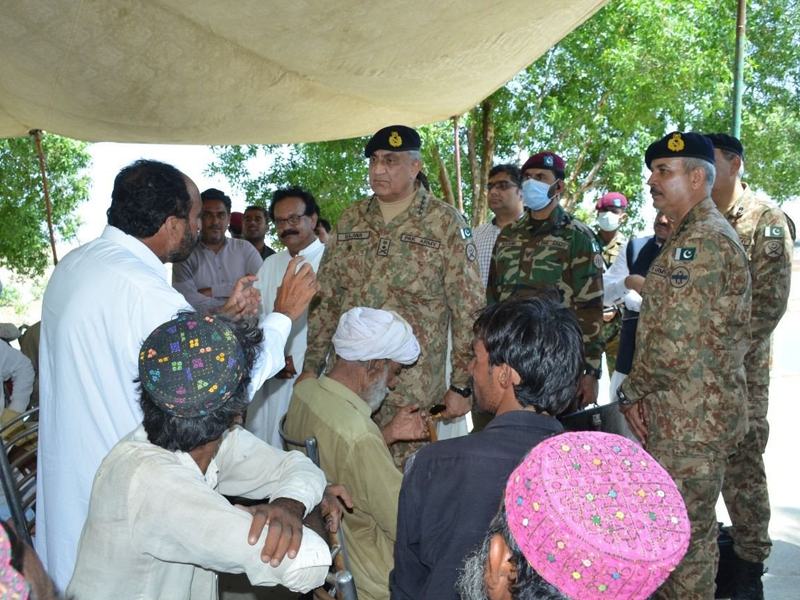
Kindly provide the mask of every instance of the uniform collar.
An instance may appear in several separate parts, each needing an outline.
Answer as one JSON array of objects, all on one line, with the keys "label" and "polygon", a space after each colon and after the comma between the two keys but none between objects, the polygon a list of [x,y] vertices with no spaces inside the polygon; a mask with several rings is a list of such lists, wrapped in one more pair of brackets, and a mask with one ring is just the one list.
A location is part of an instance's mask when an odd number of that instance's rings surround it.
[{"label": "uniform collar", "polygon": [[[403,214],[410,213],[419,216],[423,216],[426,212],[432,198],[433,198],[419,182],[415,182],[416,191],[410,205]],[[374,193],[369,199],[366,209],[366,214],[374,218],[378,218],[382,221],[382,215],[377,197]]]},{"label": "uniform collar", "polygon": [[736,220],[743,216],[745,210],[745,206],[753,194],[752,190],[747,183],[742,182],[744,189],[743,193],[740,196],[729,209],[725,214],[726,219],[731,220]]}]

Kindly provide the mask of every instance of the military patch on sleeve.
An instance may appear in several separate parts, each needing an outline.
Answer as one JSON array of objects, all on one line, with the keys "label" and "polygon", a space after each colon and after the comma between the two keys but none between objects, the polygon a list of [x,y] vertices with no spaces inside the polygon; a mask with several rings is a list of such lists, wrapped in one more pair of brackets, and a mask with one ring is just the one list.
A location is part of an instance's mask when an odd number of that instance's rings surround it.
[{"label": "military patch on sleeve", "polygon": [[391,243],[391,239],[381,237],[379,243],[377,254],[378,256],[387,257],[389,254],[389,250]]},{"label": "military patch on sleeve", "polygon": [[647,274],[651,274],[665,278],[667,275],[666,269],[659,265],[652,265]]},{"label": "military patch on sleeve", "polygon": [[599,254],[595,254],[593,260],[593,262],[595,266],[598,270],[603,270],[605,265],[604,261],[601,255]]},{"label": "military patch on sleeve", "polygon": [[474,244],[468,243],[465,249],[466,256],[468,260],[472,262],[476,260],[477,256],[477,250]]},{"label": "military patch on sleeve", "polygon": [[468,227],[464,227],[466,228],[461,228],[460,231],[462,239],[467,239],[472,238],[472,233],[470,228]]},{"label": "military patch on sleeve", "polygon": [[[784,247],[782,241],[769,241],[765,243],[764,248],[765,255],[769,258],[778,258],[782,256],[784,252]],[[776,229],[782,229],[781,227]]]},{"label": "military patch on sleeve", "polygon": [[338,242],[343,242],[353,240],[362,240],[370,238],[370,232],[367,231],[363,232],[354,231],[352,232],[342,232],[338,233],[337,238]]},{"label": "military patch on sleeve", "polygon": [[764,237],[769,238],[783,238],[783,226],[771,226],[767,225],[769,226],[765,226]]},{"label": "military patch on sleeve", "polygon": [[696,253],[696,247],[678,247],[675,251],[674,256],[674,260],[679,261],[690,261],[694,260]]},{"label": "military patch on sleeve", "polygon": [[670,276],[670,282],[673,288],[682,288],[689,282],[690,278],[690,271],[685,267],[680,266],[673,269]]}]

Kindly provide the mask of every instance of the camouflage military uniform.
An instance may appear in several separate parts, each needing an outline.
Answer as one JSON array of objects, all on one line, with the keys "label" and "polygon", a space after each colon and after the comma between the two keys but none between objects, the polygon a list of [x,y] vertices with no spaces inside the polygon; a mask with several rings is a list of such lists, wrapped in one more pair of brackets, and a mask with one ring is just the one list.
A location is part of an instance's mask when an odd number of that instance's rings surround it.
[{"label": "camouflage military uniform", "polygon": [[771,544],[768,532],[770,508],[763,454],[768,440],[769,430],[767,419],[771,342],[771,335],[787,308],[791,276],[792,240],[785,216],[779,207],[767,199],[759,197],[747,186],[744,193],[725,215],[738,234],[747,254],[753,285],[753,297],[751,319],[751,344],[745,359],[748,394],[748,433],[729,462],[725,475],[723,496],[733,524],[732,534],[736,554],[745,560],[756,563],[763,563],[769,555]]},{"label": "camouflage military uniform", "polygon": [[[308,344],[304,371],[317,373],[322,366],[340,315],[351,307],[364,306],[396,311],[410,323],[421,346],[420,358],[414,366],[403,370],[395,389],[389,393],[375,419],[382,428],[401,407],[418,402],[425,409],[440,402],[446,390],[445,367],[448,339],[448,325],[452,330],[452,366],[451,383],[460,388],[470,388],[470,376],[467,369],[472,357],[472,313],[483,306],[482,283],[477,264],[477,251],[464,221],[452,207],[434,198],[419,186],[410,207],[385,225],[376,196],[351,205],[341,216],[329,240],[318,273],[321,290],[312,304],[309,315]],[[392,452],[399,466],[423,444],[401,442],[391,446]]]},{"label": "camouflage military uniform", "polygon": [[746,432],[746,386],[743,359],[750,344],[749,329],[751,296],[750,279],[746,256],[736,233],[718,211],[711,198],[706,198],[690,210],[650,267],[645,282],[632,371],[620,388],[631,401],[645,402],[649,413],[647,449],[674,478],[683,495],[691,522],[691,540],[689,550],[680,565],[654,597],[687,600],[713,598],[717,557],[715,504],[721,491],[726,461]]},{"label": "camouflage military uniform", "polygon": [[[606,361],[609,376],[612,375],[615,369],[617,355],[619,347],[619,336],[622,324],[622,310],[618,305],[614,305],[615,311],[613,320],[603,323],[602,337],[605,342],[605,349]],[[599,231],[595,233],[595,241],[601,249],[601,253],[604,263],[604,270],[607,271],[614,262],[625,245],[625,241],[620,237],[619,233],[606,245]]]},{"label": "camouflage military uniform", "polygon": [[603,290],[602,283],[602,259],[592,231],[584,224],[564,211],[559,205],[545,221],[535,221],[530,215],[504,228],[498,237],[491,263],[487,293],[487,303],[493,304],[529,290],[549,288],[558,290],[563,306],[573,310],[580,324],[583,334],[585,360],[588,367],[600,370],[603,350],[602,325]]}]

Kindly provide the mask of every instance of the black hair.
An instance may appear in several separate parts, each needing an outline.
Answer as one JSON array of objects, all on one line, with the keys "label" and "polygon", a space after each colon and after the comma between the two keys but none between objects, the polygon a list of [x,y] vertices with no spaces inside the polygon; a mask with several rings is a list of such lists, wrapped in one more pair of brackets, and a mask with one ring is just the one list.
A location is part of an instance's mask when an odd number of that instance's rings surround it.
[{"label": "black hair", "polygon": [[205,203],[206,201],[215,200],[222,201],[226,208],[227,213],[230,214],[232,210],[232,203],[230,197],[220,190],[215,188],[209,188],[201,193],[201,200]]},{"label": "black hair", "polygon": [[305,205],[305,216],[311,216],[315,214],[319,214],[319,208],[313,195],[305,189],[299,186],[290,186],[290,187],[279,189],[274,192],[272,198],[269,208],[269,214],[270,218],[274,223],[274,213],[275,207],[279,201],[289,197],[296,197],[302,199]]},{"label": "black hair", "polygon": [[174,216],[188,221],[192,203],[184,175],[172,165],[156,161],[142,159],[124,167],[117,175],[114,182],[111,205],[107,211],[107,222],[127,234],[140,239],[150,238],[156,234],[168,217]]},{"label": "black hair", "polygon": [[574,398],[584,364],[582,332],[573,311],[560,305],[556,291],[546,289],[489,306],[481,311],[473,327],[475,337],[483,343],[487,350],[489,365],[496,366],[506,364],[519,374],[521,381],[514,389],[517,400],[523,407],[533,407],[539,412],[545,411],[554,417],[566,410]]},{"label": "black hair", "polygon": [[566,171],[563,169],[561,169],[554,168],[550,170],[552,170],[558,180],[561,180],[566,182]]},{"label": "black hair", "polygon": [[[214,319],[227,325],[240,343],[245,359],[245,370],[244,375],[231,396],[224,404],[212,412],[200,417],[184,418],[166,413],[152,400],[148,392],[141,384],[140,379],[136,379],[140,396],[140,404],[144,414],[143,423],[149,441],[155,445],[171,451],[179,451],[188,452],[202,445],[220,438],[236,417],[241,415],[248,405],[247,387],[251,379],[250,374],[253,366],[260,352],[264,333],[256,324],[244,319],[234,321],[218,314]],[[177,316],[202,319],[204,315],[190,311],[182,311]]]},{"label": "black hair", "polygon": [[519,187],[522,185],[521,173],[519,167],[513,164],[500,164],[493,166],[489,173],[489,179],[494,176],[500,173],[504,173],[508,175],[511,181]]},{"label": "black hair", "polygon": [[330,222],[320,217],[319,219],[318,217],[318,226],[320,226],[324,228],[327,233],[330,233],[332,228]]},{"label": "black hair", "polygon": [[262,206],[258,205],[251,205],[244,210],[243,214],[245,214],[249,211],[253,210],[262,211],[265,221],[269,221],[269,214],[266,208]]}]

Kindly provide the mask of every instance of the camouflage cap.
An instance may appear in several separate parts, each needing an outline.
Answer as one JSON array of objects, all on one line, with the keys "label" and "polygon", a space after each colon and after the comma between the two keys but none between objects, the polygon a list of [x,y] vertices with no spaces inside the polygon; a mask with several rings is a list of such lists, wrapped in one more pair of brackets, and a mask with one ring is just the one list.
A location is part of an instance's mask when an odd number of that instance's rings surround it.
[{"label": "camouflage cap", "polygon": [[551,170],[565,170],[565,162],[560,156],[552,152],[544,151],[533,155],[525,162],[520,171],[524,174],[527,169],[531,168],[535,168]]},{"label": "camouflage cap", "polygon": [[737,138],[724,133],[713,133],[711,134],[706,134],[705,137],[710,140],[713,146],[721,150],[725,150],[737,155],[744,160],[745,152],[741,141]]},{"label": "camouflage cap", "polygon": [[418,151],[421,147],[421,142],[420,137],[417,131],[409,127],[401,125],[395,125],[383,128],[374,134],[365,147],[365,155],[368,159],[376,150],[385,150],[398,152],[403,151]]},{"label": "camouflage cap", "polygon": [[677,131],[668,134],[661,139],[651,144],[645,152],[645,163],[649,170],[653,160],[661,158],[674,158],[678,157],[702,159],[714,164],[715,160],[714,148],[711,142],[706,136],[692,132],[681,132]]}]

